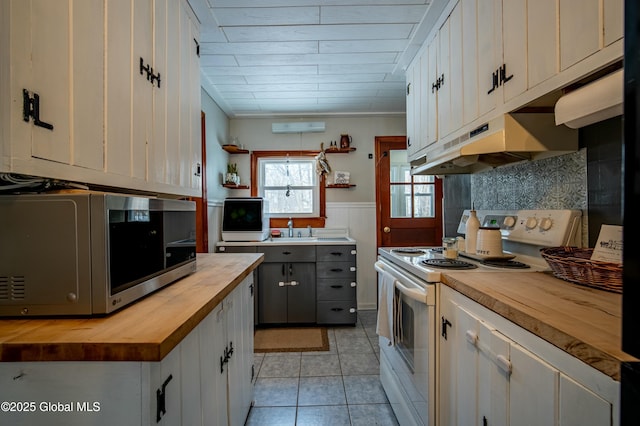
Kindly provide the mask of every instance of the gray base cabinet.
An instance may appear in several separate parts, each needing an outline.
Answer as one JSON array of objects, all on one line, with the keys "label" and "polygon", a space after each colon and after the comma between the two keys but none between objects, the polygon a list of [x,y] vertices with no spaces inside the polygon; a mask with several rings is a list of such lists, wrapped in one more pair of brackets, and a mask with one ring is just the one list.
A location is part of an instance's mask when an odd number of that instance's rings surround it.
[{"label": "gray base cabinet", "polygon": [[259,268],[259,277],[260,289],[258,305],[259,324],[310,323],[314,323],[316,318],[315,269],[315,264],[311,262],[283,262],[262,264]]},{"label": "gray base cabinet", "polygon": [[324,246],[316,247],[316,274],[317,296],[317,314],[316,323],[321,324],[355,324],[357,319],[356,280],[357,275],[356,264],[356,247],[348,245]]},{"label": "gray base cabinet", "polygon": [[263,263],[257,268],[256,305],[256,325],[308,324],[331,325],[355,325],[357,318],[357,295],[356,245],[347,244],[325,245],[327,244],[265,245],[258,243],[247,243],[247,245],[218,245],[218,251],[231,253],[250,252],[263,252],[265,256]]}]

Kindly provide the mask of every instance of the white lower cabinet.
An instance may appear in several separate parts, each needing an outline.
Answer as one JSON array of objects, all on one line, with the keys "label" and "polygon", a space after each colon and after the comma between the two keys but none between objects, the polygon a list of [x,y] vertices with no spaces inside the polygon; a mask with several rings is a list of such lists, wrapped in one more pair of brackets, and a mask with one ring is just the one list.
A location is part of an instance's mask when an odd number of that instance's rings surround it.
[{"label": "white lower cabinet", "polygon": [[439,354],[440,361],[439,370],[439,425],[500,425],[535,426],[542,425],[609,426],[618,424],[619,404],[619,383],[607,376],[446,286],[441,284],[440,307],[442,325]]},{"label": "white lower cabinet", "polygon": [[0,400],[3,404],[0,413],[0,424],[23,426],[62,424],[70,426],[99,425],[167,425],[238,426],[244,424],[252,402],[254,379],[253,356],[253,279],[251,274],[237,287],[160,362],[97,361],[37,362],[0,362]]}]

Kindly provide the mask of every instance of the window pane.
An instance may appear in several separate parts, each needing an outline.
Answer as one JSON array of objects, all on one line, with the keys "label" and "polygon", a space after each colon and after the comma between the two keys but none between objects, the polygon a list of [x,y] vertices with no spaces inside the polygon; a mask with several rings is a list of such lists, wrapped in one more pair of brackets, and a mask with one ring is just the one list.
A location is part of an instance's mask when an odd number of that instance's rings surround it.
[{"label": "window pane", "polygon": [[414,217],[435,217],[434,190],[434,185],[414,185],[414,209],[413,213]]},{"label": "window pane", "polygon": [[287,196],[287,190],[275,189],[265,189],[264,194],[264,198],[269,202],[269,212],[272,214],[308,214],[313,212],[313,189],[301,189],[293,188],[289,190],[289,196]]},{"label": "window pane", "polygon": [[315,173],[313,161],[289,161],[284,160],[277,162],[265,162],[264,167],[264,186],[285,186],[289,185],[302,186],[313,186],[315,183]]},{"label": "window pane", "polygon": [[407,183],[411,182],[410,167],[408,162],[406,150],[390,150],[390,182],[395,183]]},{"label": "window pane", "polygon": [[392,218],[411,218],[411,189],[410,185],[392,185],[390,188],[390,212]]},{"label": "window pane", "polygon": [[433,183],[435,178],[433,175],[415,175],[413,176],[415,184],[416,183]]}]

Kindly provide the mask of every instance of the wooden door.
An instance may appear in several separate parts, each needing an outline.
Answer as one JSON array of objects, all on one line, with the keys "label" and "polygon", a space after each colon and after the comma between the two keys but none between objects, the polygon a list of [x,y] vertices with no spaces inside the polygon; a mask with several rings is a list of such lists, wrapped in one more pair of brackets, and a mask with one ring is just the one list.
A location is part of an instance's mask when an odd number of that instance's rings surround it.
[{"label": "wooden door", "polygon": [[377,246],[440,246],[442,242],[442,181],[434,176],[410,176],[410,168],[406,158],[406,136],[391,136],[389,137],[376,137],[375,142],[376,173],[377,237]]}]

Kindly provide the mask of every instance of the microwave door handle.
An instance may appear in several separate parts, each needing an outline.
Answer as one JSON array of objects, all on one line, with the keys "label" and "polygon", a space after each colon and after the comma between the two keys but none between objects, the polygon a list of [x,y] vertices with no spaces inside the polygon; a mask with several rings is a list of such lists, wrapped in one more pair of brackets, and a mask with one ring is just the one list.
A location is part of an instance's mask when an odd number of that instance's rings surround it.
[{"label": "microwave door handle", "polygon": [[395,286],[400,292],[413,300],[426,305],[427,303],[427,292],[417,289],[412,289],[405,286],[399,281],[395,279]]}]

